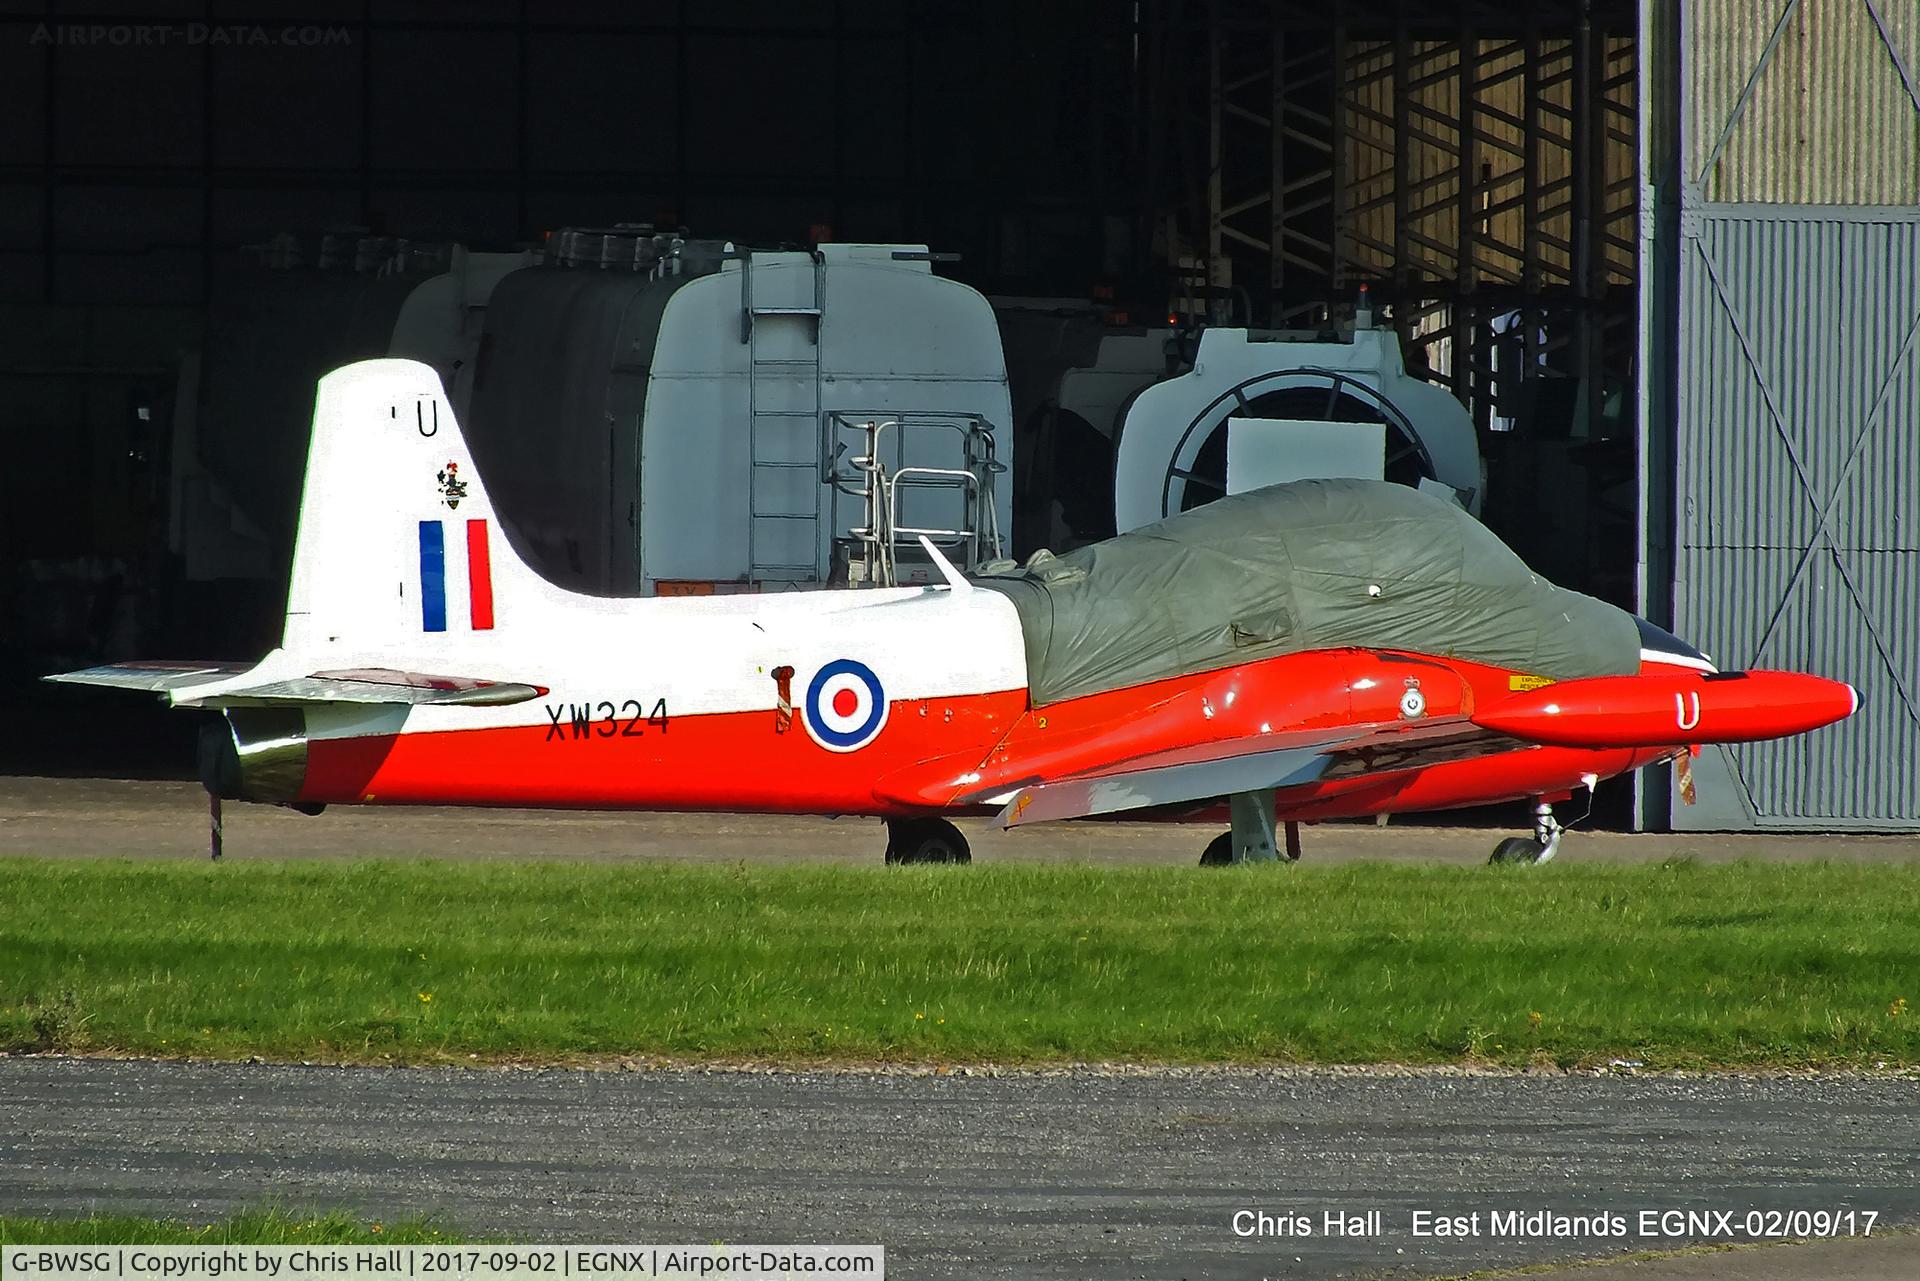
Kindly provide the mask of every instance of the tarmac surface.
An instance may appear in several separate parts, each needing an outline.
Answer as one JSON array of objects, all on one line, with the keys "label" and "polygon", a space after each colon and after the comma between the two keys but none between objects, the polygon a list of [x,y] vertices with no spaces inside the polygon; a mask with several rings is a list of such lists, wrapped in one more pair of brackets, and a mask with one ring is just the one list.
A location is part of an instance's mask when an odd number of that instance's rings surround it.
[{"label": "tarmac surface", "polygon": [[[624,861],[878,863],[886,843],[879,820],[455,808],[334,807],[315,817],[278,807],[228,802],[224,807],[225,848],[229,858],[414,858]],[[203,858],[208,854],[207,798],[194,783],[0,776],[0,856]],[[978,861],[997,863],[1077,862],[1190,865],[1223,825],[1101,822],[1053,824],[1003,831],[989,818],[960,820]],[[1654,861],[1675,856],[1718,862],[1740,859],[1920,862],[1920,836],[1741,834],[1632,835],[1574,829],[1562,841],[1561,858],[1606,861]],[[1519,833],[1532,821],[1515,805],[1510,828],[1333,822],[1303,828],[1305,859],[1484,863],[1497,841]],[[1577,818],[1579,808],[1561,806],[1563,822]]]},{"label": "tarmac surface", "polygon": [[1911,1281],[1920,1275],[1920,1236],[1904,1232],[1895,1236],[1710,1251],[1649,1260],[1631,1260],[1524,1274],[1536,1281],[1788,1281]]},{"label": "tarmac surface", "polygon": [[[457,1228],[542,1241],[884,1243],[892,1278],[1208,1278],[1426,1276],[1683,1246],[1699,1234],[1639,1236],[1640,1211],[1792,1211],[1876,1211],[1875,1236],[1920,1222],[1920,1080],[1885,1077],[1595,1077],[1232,1071],[1102,1072],[1094,1069],[992,1076],[672,1070],[621,1072],[345,1068],[38,1058],[0,1061],[0,1205],[16,1213],[65,1214],[101,1209],[207,1219],[268,1201],[292,1208],[342,1207],[373,1218],[428,1213]],[[1825,1245],[1816,1269],[1787,1246],[1717,1254],[1632,1272],[1673,1278],[1920,1275],[1920,1237]],[[1492,1232],[1492,1211],[1622,1214],[1628,1239],[1578,1234],[1564,1239]],[[1239,1237],[1233,1223],[1238,1210],[1307,1219],[1312,1235]],[[1452,1240],[1414,1235],[1413,1215],[1479,1216],[1480,1236]],[[1346,1236],[1324,1234],[1324,1215],[1368,1215]]]}]

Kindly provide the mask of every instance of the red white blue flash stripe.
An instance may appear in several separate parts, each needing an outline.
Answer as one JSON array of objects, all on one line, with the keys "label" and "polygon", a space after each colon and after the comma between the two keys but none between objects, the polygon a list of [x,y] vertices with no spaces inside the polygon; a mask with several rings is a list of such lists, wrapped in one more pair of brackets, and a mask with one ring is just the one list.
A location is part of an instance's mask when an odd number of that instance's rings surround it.
[{"label": "red white blue flash stripe", "polygon": [[[445,523],[437,520],[421,520],[419,524],[419,544],[422,626],[425,632],[443,632],[447,630],[447,589]],[[489,630],[495,626],[488,522],[483,519],[466,521],[467,569],[470,626],[474,630]]]}]

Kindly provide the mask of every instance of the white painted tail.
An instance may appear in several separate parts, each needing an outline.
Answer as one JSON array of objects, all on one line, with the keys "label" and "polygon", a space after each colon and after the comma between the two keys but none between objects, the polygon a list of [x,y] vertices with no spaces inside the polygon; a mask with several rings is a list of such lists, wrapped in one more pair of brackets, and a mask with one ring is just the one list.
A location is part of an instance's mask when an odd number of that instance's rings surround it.
[{"label": "white painted tail", "polygon": [[359,650],[469,648],[511,625],[517,597],[532,575],[509,548],[436,372],[417,361],[378,359],[351,364],[326,375],[319,383],[289,594],[283,649],[291,653]]}]

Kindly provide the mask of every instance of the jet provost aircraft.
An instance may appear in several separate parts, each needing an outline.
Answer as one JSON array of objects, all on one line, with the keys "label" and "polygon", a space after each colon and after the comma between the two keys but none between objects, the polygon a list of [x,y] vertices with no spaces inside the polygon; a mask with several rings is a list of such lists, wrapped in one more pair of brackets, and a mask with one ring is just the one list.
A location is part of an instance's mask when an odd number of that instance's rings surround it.
[{"label": "jet provost aircraft", "polygon": [[253,666],[127,662],[49,679],[157,691],[177,706],[222,712],[202,750],[202,774],[213,795],[316,810],[328,804],[415,804],[869,815],[887,820],[889,862],[967,861],[967,842],[945,815],[996,812],[1007,826],[1099,815],[1181,816],[1227,807],[1232,829],[1208,846],[1206,864],[1298,856],[1298,822],[1523,800],[1535,804],[1534,834],[1501,843],[1500,860],[1550,859],[1560,839],[1551,806],[1603,778],[1719,743],[1804,733],[1851,715],[1858,701],[1849,685],[1797,672],[1720,671],[1699,651],[1629,613],[1543,581],[1481,524],[1453,505],[1405,487],[1352,480],[1305,481],[1237,495],[1061,557],[1038,554],[1022,570],[965,578],[931,549],[945,581],[931,586],[654,598],[591,598],[551,585],[518,557],[433,370],[414,362],[374,359],[339,369],[320,381],[282,644]]}]

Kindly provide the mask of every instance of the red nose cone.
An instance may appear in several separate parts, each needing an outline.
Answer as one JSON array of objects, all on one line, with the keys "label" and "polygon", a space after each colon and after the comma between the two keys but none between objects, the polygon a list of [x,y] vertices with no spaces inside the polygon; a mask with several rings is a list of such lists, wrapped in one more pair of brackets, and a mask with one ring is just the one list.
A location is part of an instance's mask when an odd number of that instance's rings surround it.
[{"label": "red nose cone", "polygon": [[1844,719],[1858,709],[1858,693],[1848,684],[1801,673],[1754,670],[1750,672],[1657,674],[1593,678],[1557,683],[1503,700],[1476,713],[1474,721],[1487,728],[1535,743],[1580,748],[1653,747],[1691,743],[1755,741],[1803,733]]}]

